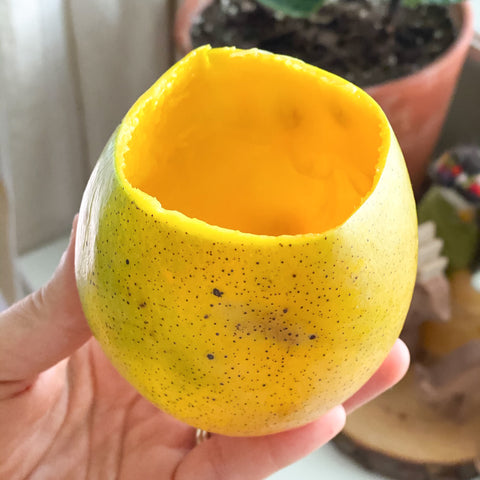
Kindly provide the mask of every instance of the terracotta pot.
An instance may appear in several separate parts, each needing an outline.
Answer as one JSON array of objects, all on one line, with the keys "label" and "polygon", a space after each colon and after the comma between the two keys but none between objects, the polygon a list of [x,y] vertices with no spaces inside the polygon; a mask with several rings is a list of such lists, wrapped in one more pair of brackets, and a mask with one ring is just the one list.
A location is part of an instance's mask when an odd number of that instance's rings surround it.
[{"label": "terracotta pot", "polygon": [[[427,167],[443,126],[454,91],[474,34],[473,9],[468,1],[452,6],[452,17],[459,29],[459,34],[453,45],[435,61],[413,74],[391,81],[364,88],[380,105],[386,114],[397,137],[405,157],[414,190],[418,194],[425,178]],[[179,53],[183,55],[191,50],[190,28],[195,17],[213,0],[184,0],[177,12],[174,31],[175,39]]]},{"label": "terracotta pot", "polygon": [[399,79],[366,88],[367,92],[378,102],[386,114],[395,132],[404,154],[414,190],[418,193],[425,176],[425,172],[442,129],[458,79],[465,61],[474,32],[472,7],[468,2],[464,2],[452,8],[453,21],[458,22],[459,34],[454,44],[439,58],[424,68],[413,74]]}]

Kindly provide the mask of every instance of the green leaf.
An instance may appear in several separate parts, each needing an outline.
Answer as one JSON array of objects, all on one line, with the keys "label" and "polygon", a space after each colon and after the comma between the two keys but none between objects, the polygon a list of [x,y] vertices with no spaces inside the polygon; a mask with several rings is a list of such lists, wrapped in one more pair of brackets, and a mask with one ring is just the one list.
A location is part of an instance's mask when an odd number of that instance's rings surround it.
[{"label": "green leaf", "polygon": [[325,0],[256,0],[261,4],[292,17],[307,17],[318,10],[325,2]]},{"label": "green leaf", "polygon": [[433,186],[424,196],[418,206],[418,222],[422,223],[430,220],[436,224],[437,236],[444,241],[443,253],[449,260],[449,271],[468,268],[472,265],[476,253],[479,240],[479,229],[475,221],[475,215],[466,215],[467,211],[474,208],[454,191],[443,187]]}]

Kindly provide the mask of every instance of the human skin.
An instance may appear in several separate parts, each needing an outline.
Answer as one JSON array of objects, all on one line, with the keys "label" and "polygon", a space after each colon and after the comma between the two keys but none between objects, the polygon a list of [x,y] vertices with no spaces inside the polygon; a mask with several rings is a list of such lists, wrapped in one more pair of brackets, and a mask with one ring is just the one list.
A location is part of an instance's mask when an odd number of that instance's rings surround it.
[{"label": "human skin", "polygon": [[58,479],[119,480],[151,479],[160,480],[252,480],[263,479],[302,458],[326,443],[342,429],[346,414],[392,386],[401,379],[408,367],[409,355],[406,346],[399,339],[379,369],[355,395],[314,422],[296,429],[268,436],[238,438],[216,435],[197,445],[195,439],[195,429],[159,410],[137,393],[116,371],[93,338],[81,308],[74,277],[75,221],[71,240],[52,279],[42,288],[0,314],[0,477],[11,480],[29,479],[40,480]]}]

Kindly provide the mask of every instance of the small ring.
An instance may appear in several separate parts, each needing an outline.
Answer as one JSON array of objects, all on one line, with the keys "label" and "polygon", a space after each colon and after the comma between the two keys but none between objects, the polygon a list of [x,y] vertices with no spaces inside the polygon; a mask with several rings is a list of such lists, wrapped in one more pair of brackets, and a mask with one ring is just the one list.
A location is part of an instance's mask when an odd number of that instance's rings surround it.
[{"label": "small ring", "polygon": [[199,445],[209,439],[211,436],[210,432],[201,429],[197,429],[196,432],[196,445]]}]

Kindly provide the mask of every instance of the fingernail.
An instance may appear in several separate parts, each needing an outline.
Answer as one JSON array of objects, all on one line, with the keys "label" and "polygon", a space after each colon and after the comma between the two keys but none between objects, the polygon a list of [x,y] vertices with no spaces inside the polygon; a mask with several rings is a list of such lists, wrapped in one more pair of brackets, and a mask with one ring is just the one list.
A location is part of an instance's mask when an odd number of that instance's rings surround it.
[{"label": "fingernail", "polygon": [[342,430],[345,425],[346,421],[346,411],[342,405],[336,406],[325,414],[329,417],[330,422],[329,424],[331,429],[330,434],[330,438],[332,438],[338,434]]},{"label": "fingernail", "polygon": [[71,237],[72,237],[76,231],[78,222],[78,217],[79,217],[78,213],[74,216],[73,220],[72,225],[70,236]]}]

